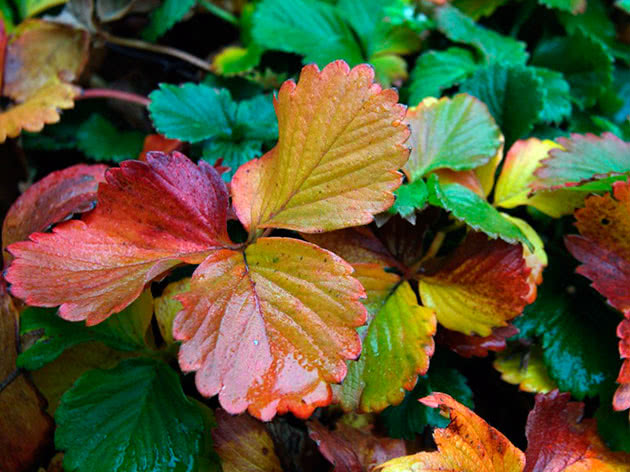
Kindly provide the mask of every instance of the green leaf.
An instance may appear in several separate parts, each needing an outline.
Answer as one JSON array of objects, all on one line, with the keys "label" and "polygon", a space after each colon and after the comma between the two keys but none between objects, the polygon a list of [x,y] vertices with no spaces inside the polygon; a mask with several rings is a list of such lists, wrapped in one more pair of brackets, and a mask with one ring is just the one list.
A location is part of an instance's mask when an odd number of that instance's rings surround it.
[{"label": "green leaf", "polygon": [[513,223],[506,218],[492,206],[477,194],[462,185],[454,183],[441,185],[434,173],[428,180],[429,203],[451,212],[454,217],[476,230],[483,232],[492,238],[500,238],[509,243],[521,242],[533,251],[533,246],[520,229]]},{"label": "green leaf", "polygon": [[439,97],[444,89],[454,86],[467,78],[479,67],[470,51],[456,47],[452,47],[444,51],[430,51],[420,56],[411,74],[411,82],[409,86],[410,94],[409,103],[413,106],[417,105],[423,98],[431,96]]},{"label": "green leaf", "polygon": [[608,382],[606,387],[602,387],[602,393],[600,396],[599,406],[595,413],[595,418],[597,422],[597,428],[600,435],[604,441],[612,450],[616,451],[620,450],[630,452],[630,424],[628,421],[628,413],[624,411],[617,412],[613,410],[612,405],[614,391],[616,390],[617,385],[612,382]]},{"label": "green leaf", "polygon": [[417,400],[434,392],[441,392],[449,394],[457,400],[470,408],[474,408],[473,394],[467,383],[466,378],[455,369],[436,365],[432,365],[427,375],[418,378],[417,384],[411,392],[407,392],[402,403],[396,406],[389,407],[382,412],[380,416],[383,420],[390,437],[413,440],[416,434],[422,434],[427,426],[441,428],[447,427],[449,419],[442,416],[437,409],[427,407]]},{"label": "green leaf", "polygon": [[625,11],[625,12],[630,14],[630,0],[618,0],[615,2],[615,6]]},{"label": "green leaf", "polygon": [[553,8],[569,12],[574,15],[582,12],[586,9],[587,0],[538,0],[538,4],[539,3],[546,6],[549,8]]},{"label": "green leaf", "polygon": [[461,86],[461,90],[478,98],[486,104],[505,135],[507,145],[526,135],[532,128],[543,110],[545,94],[542,81],[531,68],[519,66],[506,66],[499,64],[493,64],[485,68],[479,70]]},{"label": "green leaf", "polygon": [[166,137],[192,142],[207,140],[204,144],[203,158],[212,164],[219,158],[224,158],[224,165],[231,167],[232,172],[223,176],[229,178],[240,165],[260,155],[263,144],[277,140],[277,123],[271,97],[264,95],[258,95],[248,100],[233,102],[229,93],[226,89],[218,90],[202,84],[187,83],[180,87],[161,83],[160,89],[150,93],[151,102],[149,109],[156,129]]},{"label": "green leaf", "polygon": [[135,131],[120,131],[114,127],[114,125],[102,116],[94,113],[89,119],[79,126],[76,136],[76,145],[86,156],[97,161],[110,161],[119,162],[130,159],[136,159],[139,155],[143,148],[144,136],[142,133]]},{"label": "green leaf", "polygon": [[64,394],[55,414],[56,423],[55,446],[65,452],[63,464],[66,471],[92,472],[109,471],[124,472],[189,471],[194,469],[203,433],[203,419],[199,410],[183,393],[178,377],[173,370],[161,361],[143,358],[124,360],[113,370],[93,370],[86,373]]},{"label": "green leaf", "polygon": [[579,278],[572,273],[576,264],[565,254],[556,249],[548,253],[552,256],[534,303],[526,307],[522,316],[516,319],[514,325],[520,329],[519,338],[532,337],[539,339],[543,350],[543,359],[550,375],[562,391],[568,391],[578,399],[599,394],[604,382],[614,380],[619,363],[616,348],[615,335],[618,319],[593,292],[588,286],[588,282]]},{"label": "green leaf", "polygon": [[406,119],[411,128],[411,136],[409,142],[412,148],[410,158],[403,168],[410,180],[414,181],[434,170],[447,168],[454,170],[468,170],[482,166],[495,156],[503,142],[500,130],[484,104],[470,95],[459,94],[452,98],[445,97],[439,100],[427,99],[416,108],[408,111]]},{"label": "green leaf", "polygon": [[255,42],[269,49],[277,50],[304,55],[304,63],[314,62],[321,67],[337,59],[343,59],[353,66],[365,61],[366,59],[350,28],[338,11],[334,6],[315,0],[294,0],[290,2],[283,0],[263,0],[257,7],[254,17],[254,25],[252,33]]},{"label": "green leaf", "polygon": [[470,18],[454,7],[447,4],[435,9],[435,19],[438,29],[450,39],[455,42],[467,44],[476,48],[483,56],[487,63],[496,62],[506,65],[524,65],[530,55],[526,52],[526,44],[495,32],[478,25]]},{"label": "green leaf", "polygon": [[421,178],[413,182],[402,185],[394,192],[396,199],[393,206],[388,211],[392,214],[399,213],[402,217],[407,219],[414,215],[416,210],[421,210],[427,205],[428,195],[429,197],[428,190],[426,183]]},{"label": "green leaf", "polygon": [[570,86],[561,73],[543,68],[533,68],[537,78],[541,80],[544,93],[543,107],[538,118],[540,121],[548,123],[559,123],[565,118],[571,115],[572,108],[570,92]]},{"label": "green leaf", "polygon": [[30,348],[19,354],[17,362],[18,366],[31,370],[36,370],[56,359],[66,350],[75,345],[91,341],[100,341],[112,348],[124,351],[139,351],[148,349],[145,339],[153,313],[153,299],[149,291],[145,291],[137,300],[121,312],[114,315],[104,322],[92,327],[86,327],[84,323],[66,321],[57,316],[55,309],[27,307],[22,314],[20,320],[20,332],[23,334],[43,329],[43,334]]},{"label": "green leaf", "polygon": [[196,0],[165,0],[151,13],[149,23],[142,32],[142,37],[146,40],[151,41],[155,41],[170,29],[186,15],[192,8],[196,4]]},{"label": "green leaf", "polygon": [[570,85],[572,98],[580,107],[589,107],[595,104],[597,100],[612,83],[613,59],[607,51],[602,42],[586,34],[579,30],[573,35],[566,37],[558,37],[541,41],[534,53],[532,60],[533,64],[561,72]]},{"label": "green leaf", "polygon": [[490,15],[499,7],[508,2],[508,0],[453,0],[451,3],[465,14],[475,20],[475,21],[482,17],[486,17]]}]

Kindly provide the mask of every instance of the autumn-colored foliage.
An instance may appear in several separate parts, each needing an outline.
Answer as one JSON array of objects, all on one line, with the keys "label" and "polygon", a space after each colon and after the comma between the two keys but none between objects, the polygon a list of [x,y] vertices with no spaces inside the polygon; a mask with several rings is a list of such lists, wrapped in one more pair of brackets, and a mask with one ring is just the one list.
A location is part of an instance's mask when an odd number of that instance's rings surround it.
[{"label": "autumn-colored foliage", "polygon": [[3,269],[0,286],[0,472],[150,472],[287,471],[630,472],[630,196],[629,2],[593,0],[496,0],[491,2],[402,0],[11,0],[0,3],[0,144]]}]

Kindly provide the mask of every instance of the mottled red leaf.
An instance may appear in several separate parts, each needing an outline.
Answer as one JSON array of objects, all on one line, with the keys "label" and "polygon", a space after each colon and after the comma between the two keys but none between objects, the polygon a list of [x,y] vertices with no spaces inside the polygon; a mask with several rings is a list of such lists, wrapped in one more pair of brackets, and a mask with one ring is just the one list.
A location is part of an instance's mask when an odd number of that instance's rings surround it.
[{"label": "mottled red leaf", "polygon": [[580,402],[569,402],[570,395],[555,390],[547,394],[537,394],[535,407],[528,416],[526,431],[528,443],[525,472],[585,472],[589,471],[606,472],[620,472],[630,470],[630,454],[621,452],[611,452],[598,436],[595,419],[583,419],[584,404]]},{"label": "mottled red leaf", "polygon": [[[10,244],[27,239],[31,233],[44,231],[51,225],[64,220],[70,215],[87,211],[93,209],[96,202],[98,184],[105,181],[106,165],[91,165],[79,164],[50,174],[30,187],[17,199],[8,212],[3,223],[2,234],[2,242],[3,250]],[[4,252],[5,265],[11,260],[10,255]]]},{"label": "mottled red leaf", "polygon": [[227,249],[214,252],[197,268],[192,278],[190,292],[178,296],[184,307],[175,320],[173,329],[175,339],[183,341],[179,354],[180,367],[185,371],[197,371],[196,384],[199,391],[207,396],[218,394],[222,407],[232,414],[247,410],[262,420],[269,420],[278,412],[292,411],[298,417],[309,417],[315,407],[329,404],[332,398],[330,383],[339,383],[346,375],[346,359],[355,358],[362,348],[355,328],[365,322],[366,311],[359,300],[365,293],[359,282],[350,276],[353,271],[350,265],[334,254],[310,243],[288,238],[260,238],[243,252]]},{"label": "mottled red leaf", "polygon": [[30,241],[14,243],[8,249],[15,258],[6,275],[14,295],[23,299],[30,305],[54,307],[60,305],[59,315],[68,320],[86,320],[88,325],[96,324],[129,305],[149,282],[181,262],[200,263],[211,250],[230,244],[226,229],[227,191],[218,173],[209,165],[202,162],[197,166],[180,153],[169,155],[154,153],[149,155],[147,162],[129,161],[122,163],[120,168],[108,170],[105,182],[98,187],[98,206],[80,220],[69,221],[56,226],[51,233],[33,233]]},{"label": "mottled red leaf", "polygon": [[312,420],[308,425],[310,437],[317,443],[320,451],[328,461],[334,465],[334,472],[370,472],[373,467],[390,459],[402,456],[406,453],[405,442],[399,439],[381,438],[374,435],[368,427],[360,429],[341,423],[338,424],[335,431],[331,431],[320,423]]}]

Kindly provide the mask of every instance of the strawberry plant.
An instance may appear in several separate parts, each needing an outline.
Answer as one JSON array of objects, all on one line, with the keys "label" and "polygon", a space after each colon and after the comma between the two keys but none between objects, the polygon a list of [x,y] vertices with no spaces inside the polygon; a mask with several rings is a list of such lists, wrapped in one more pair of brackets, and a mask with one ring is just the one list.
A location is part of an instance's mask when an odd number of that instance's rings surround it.
[{"label": "strawberry plant", "polygon": [[0,471],[431,471],[630,471],[630,183],[629,4],[596,0],[496,0],[491,2],[390,0],[205,1],[23,0],[0,2],[0,149],[3,153],[3,271],[0,283]]}]

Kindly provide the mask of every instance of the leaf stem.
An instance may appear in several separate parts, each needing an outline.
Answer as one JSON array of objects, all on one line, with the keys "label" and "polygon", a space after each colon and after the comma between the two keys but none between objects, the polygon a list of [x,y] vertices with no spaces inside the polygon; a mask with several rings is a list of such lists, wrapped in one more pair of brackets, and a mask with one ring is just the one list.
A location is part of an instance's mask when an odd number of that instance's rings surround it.
[{"label": "leaf stem", "polygon": [[430,245],[427,251],[422,258],[411,267],[409,271],[410,273],[415,274],[419,271],[420,267],[424,264],[424,262],[436,256],[444,241],[447,233],[443,231],[439,231],[435,236]]},{"label": "leaf stem", "polygon": [[199,0],[199,4],[200,4],[211,13],[229,23],[237,27],[239,26],[239,20],[236,16],[225,10],[217,6],[206,0]]},{"label": "leaf stem", "polygon": [[82,94],[75,98],[76,99],[103,98],[117,99],[120,100],[138,104],[146,107],[150,104],[150,100],[147,98],[133,93],[110,89],[93,88],[95,89],[82,90]]},{"label": "leaf stem", "polygon": [[138,39],[124,38],[112,35],[101,30],[98,34],[104,39],[111,43],[127,47],[149,51],[160,54],[172,56],[189,63],[201,69],[209,72],[213,71],[211,64],[193,55],[181,50],[172,47],[156,44],[149,43]]}]

